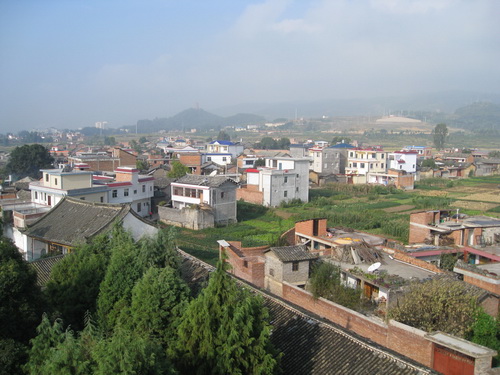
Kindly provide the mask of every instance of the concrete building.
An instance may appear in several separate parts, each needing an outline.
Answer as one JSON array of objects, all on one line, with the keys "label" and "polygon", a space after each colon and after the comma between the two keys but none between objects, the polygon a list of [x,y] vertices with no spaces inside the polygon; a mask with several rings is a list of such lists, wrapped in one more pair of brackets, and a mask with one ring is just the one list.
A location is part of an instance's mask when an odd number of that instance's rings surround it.
[{"label": "concrete building", "polygon": [[387,153],[379,148],[369,148],[363,149],[357,148],[348,150],[348,154],[347,165],[345,169],[345,173],[354,176],[352,183],[367,183],[367,175],[370,173],[385,173],[387,169]]},{"label": "concrete building", "polygon": [[267,206],[275,207],[284,202],[288,202],[295,199],[298,199],[304,202],[308,202],[309,190],[309,160],[305,158],[265,158],[266,167],[260,167],[256,169],[248,169],[247,174],[246,185],[237,190],[237,197],[246,201]]},{"label": "concrete building", "polygon": [[415,173],[417,165],[417,159],[418,153],[415,151],[397,151],[388,154],[388,162],[387,160],[388,169],[392,169],[405,171],[407,173]]},{"label": "concrete building", "polygon": [[229,141],[221,140],[215,140],[206,145],[206,149],[209,154],[230,154],[234,159],[244,152],[244,146],[238,142],[237,143]]},{"label": "concrete building", "polygon": [[53,207],[66,196],[88,201],[93,202],[108,203],[107,188],[93,183],[93,175],[91,171],[70,170],[61,168],[62,169],[47,169],[41,170],[42,174],[42,179],[38,181],[34,181],[29,184],[31,192],[31,203]]}]

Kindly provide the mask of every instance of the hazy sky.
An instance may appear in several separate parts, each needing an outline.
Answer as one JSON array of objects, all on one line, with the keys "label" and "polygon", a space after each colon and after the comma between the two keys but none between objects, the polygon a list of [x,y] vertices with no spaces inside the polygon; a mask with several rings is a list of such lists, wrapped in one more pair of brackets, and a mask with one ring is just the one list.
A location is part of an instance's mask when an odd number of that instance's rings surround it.
[{"label": "hazy sky", "polygon": [[500,0],[279,0],[257,1],[227,0],[0,0],[0,129],[1,133],[44,127],[74,128],[93,125],[97,121],[107,121],[113,127],[135,124],[138,119],[170,116],[197,104],[208,111],[221,107],[243,103],[387,96],[447,90],[467,90],[499,93],[500,86]]}]

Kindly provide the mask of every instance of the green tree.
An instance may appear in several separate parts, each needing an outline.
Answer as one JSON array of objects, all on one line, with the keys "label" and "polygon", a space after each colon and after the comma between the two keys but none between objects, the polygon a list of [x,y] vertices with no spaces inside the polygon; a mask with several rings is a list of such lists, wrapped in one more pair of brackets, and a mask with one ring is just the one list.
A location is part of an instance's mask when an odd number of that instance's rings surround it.
[{"label": "green tree", "polygon": [[124,374],[130,375],[135,374],[144,374],[148,375],[165,374],[175,374],[166,357],[165,353],[161,345],[154,340],[134,332],[118,327],[111,337],[98,341],[92,352],[92,357],[96,362],[95,375]]},{"label": "green tree", "polygon": [[285,137],[284,138],[280,138],[277,142],[277,148],[280,149],[288,149],[290,145],[290,139]]},{"label": "green tree", "polygon": [[260,142],[258,142],[254,145],[256,148],[263,149],[277,149],[277,142],[271,137],[263,137]]},{"label": "green tree", "polygon": [[322,297],[351,309],[357,310],[360,308],[361,300],[361,290],[358,288],[355,289],[342,285],[340,277],[340,267],[330,263],[320,261],[314,264],[309,282],[309,287],[311,292],[315,298]]},{"label": "green tree", "polygon": [[440,330],[461,337],[466,337],[475,321],[479,308],[477,300],[478,296],[476,291],[462,281],[446,277],[439,277],[429,281],[412,283],[401,299],[397,301],[397,305],[389,311],[389,317],[407,325],[429,332]]},{"label": "green tree", "polygon": [[339,143],[350,143],[352,142],[351,138],[340,136],[334,136],[331,142],[332,145],[335,145]]},{"label": "green tree", "polygon": [[222,130],[218,132],[217,139],[217,140],[222,141],[230,141],[231,139],[229,134]]},{"label": "green tree", "polygon": [[134,331],[150,337],[158,338],[163,345],[167,346],[175,334],[177,321],[185,310],[190,296],[190,291],[187,285],[180,277],[177,270],[170,267],[161,268],[151,267],[134,287],[132,294],[132,299],[130,311],[122,315],[123,325]]},{"label": "green tree", "polygon": [[[480,310],[473,325],[470,333],[468,337],[468,340],[495,350],[500,354],[500,332],[499,321],[486,313],[482,310]],[[495,358],[498,363],[498,354]]]},{"label": "green tree", "polygon": [[144,144],[148,142],[147,138],[144,136],[142,136],[140,137],[138,142],[141,144]]},{"label": "green tree", "polygon": [[51,306],[62,319],[74,329],[79,330],[83,329],[84,317],[87,311],[95,314],[96,308],[96,303],[101,283],[103,281],[109,261],[110,255],[109,249],[110,245],[110,240],[106,233],[95,238],[91,243],[82,245],[76,248],[74,252],[64,258],[52,268],[51,278],[46,287],[45,293]]},{"label": "green tree", "polygon": [[437,169],[437,165],[434,159],[430,158],[422,161],[421,166],[422,167],[428,167],[433,169]]},{"label": "green tree", "polygon": [[1,237],[0,240],[0,339],[12,339],[19,342],[28,343],[29,339],[35,335],[35,330],[41,318],[43,307],[43,300],[40,289],[36,284],[36,272],[23,259],[21,254],[15,245],[8,239]]},{"label": "green tree", "polygon": [[21,177],[29,176],[33,178],[39,178],[41,175],[40,169],[51,168],[54,160],[45,147],[38,144],[31,145],[25,145],[16,147],[10,154],[10,158],[6,165],[5,169],[6,173]]},{"label": "green tree", "polygon": [[254,163],[254,167],[265,166],[265,159],[261,158],[257,159]]},{"label": "green tree", "polygon": [[114,146],[116,144],[116,140],[115,137],[111,136],[105,136],[104,139],[104,143],[105,145]]},{"label": "green tree", "polygon": [[141,171],[148,171],[149,169],[149,165],[147,161],[148,160],[144,160],[138,159],[136,161],[136,168],[140,170]]},{"label": "green tree", "polygon": [[191,302],[180,319],[177,338],[171,351],[181,373],[200,374],[258,374],[273,374],[279,366],[279,357],[270,342],[270,326],[268,322],[268,312],[262,305],[261,298],[250,294],[248,290],[238,287],[233,279],[226,272],[222,261],[219,261],[216,271],[212,273],[208,285],[195,300]]},{"label": "green tree", "polygon": [[448,133],[448,129],[445,123],[440,123],[435,126],[433,133],[434,135],[434,143],[435,147],[439,150],[443,149],[447,139]]},{"label": "green tree", "polygon": [[171,166],[171,170],[172,171],[168,172],[168,177],[177,179],[180,178],[189,173],[189,168],[178,161],[174,161]]}]

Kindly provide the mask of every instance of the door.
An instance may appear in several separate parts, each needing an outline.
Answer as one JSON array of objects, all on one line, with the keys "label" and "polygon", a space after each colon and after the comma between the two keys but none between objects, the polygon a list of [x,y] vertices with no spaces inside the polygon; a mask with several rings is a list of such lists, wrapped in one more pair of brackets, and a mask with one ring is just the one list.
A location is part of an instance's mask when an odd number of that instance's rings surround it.
[{"label": "door", "polygon": [[473,359],[455,351],[436,345],[434,348],[434,359],[433,368],[439,372],[445,375],[474,375],[474,363]]}]

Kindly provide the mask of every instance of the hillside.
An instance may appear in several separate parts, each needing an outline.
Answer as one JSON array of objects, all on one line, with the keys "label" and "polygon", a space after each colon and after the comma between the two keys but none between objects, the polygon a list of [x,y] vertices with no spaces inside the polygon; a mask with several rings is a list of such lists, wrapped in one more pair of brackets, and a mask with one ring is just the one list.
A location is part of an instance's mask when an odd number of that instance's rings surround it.
[{"label": "hillside", "polygon": [[138,120],[137,125],[138,131],[145,133],[157,132],[161,130],[172,130],[174,129],[186,131],[193,129],[205,130],[222,128],[226,126],[235,126],[249,124],[262,123],[266,120],[261,116],[250,114],[244,114],[242,113],[228,117],[224,117],[213,114],[201,109],[190,108],[168,118],[159,118],[152,120]]}]

